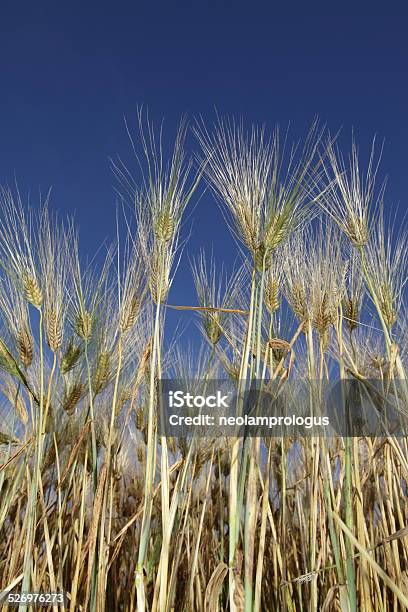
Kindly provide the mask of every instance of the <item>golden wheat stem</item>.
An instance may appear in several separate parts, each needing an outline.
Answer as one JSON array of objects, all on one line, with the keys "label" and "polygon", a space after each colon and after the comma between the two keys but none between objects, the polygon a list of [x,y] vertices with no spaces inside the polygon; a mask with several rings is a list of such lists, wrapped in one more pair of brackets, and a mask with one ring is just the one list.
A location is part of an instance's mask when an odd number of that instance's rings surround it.
[{"label": "golden wheat stem", "polygon": [[[118,360],[113,393],[111,415],[109,430],[107,449],[107,461],[108,469],[111,470],[112,468],[111,464],[112,458],[111,459],[112,441],[113,435],[115,422],[117,401],[118,397],[118,393],[120,377],[122,366],[123,357],[122,334],[123,333],[119,333],[118,344]],[[108,529],[107,534],[107,541],[110,542],[111,532],[111,516],[110,516]]]},{"label": "golden wheat stem", "polygon": [[[375,560],[372,555],[368,553],[366,549],[359,543],[352,532],[337,514],[333,514],[335,519],[353,547],[357,548],[359,552],[365,559],[372,569],[383,581],[396,597],[399,602],[404,609],[408,609],[408,599],[406,595],[395,582],[393,582],[387,574]],[[356,606],[353,610],[357,610]]]},{"label": "golden wheat stem", "polygon": [[[168,594],[168,571],[170,548],[170,540],[173,523],[170,516],[170,484],[167,440],[165,436],[161,436],[161,481],[162,485],[161,490],[162,518],[162,550],[160,560],[160,585],[159,610],[166,609]],[[158,377],[161,378],[161,363],[160,350],[158,350]],[[161,388],[158,392],[159,410],[162,401],[161,396]],[[175,513],[177,509],[177,495],[174,500],[174,508],[173,512]]]},{"label": "golden wheat stem", "polygon": [[93,484],[93,489],[95,494],[97,487],[97,451],[96,438],[95,425],[94,406],[92,384],[91,368],[89,359],[88,346],[89,344],[88,339],[85,339],[84,344],[84,352],[87,371],[88,392],[89,402],[89,410],[91,426],[92,450],[92,462]]},{"label": "golden wheat stem", "polygon": [[71,603],[70,610],[76,610],[76,601],[78,592],[81,567],[83,561],[81,557],[82,547],[85,525],[85,513],[86,496],[88,480],[88,473],[86,467],[88,460],[88,449],[86,449],[84,459],[81,488],[80,512],[80,516],[78,532],[77,554],[75,562],[71,590]]},{"label": "golden wheat stem", "polygon": [[165,307],[168,308],[177,310],[182,311],[210,312],[219,312],[233,314],[240,314],[245,316],[249,316],[250,312],[246,310],[231,308],[220,307],[198,306],[173,305],[166,304],[165,303]]},{"label": "golden wheat stem", "polygon": [[196,536],[194,550],[192,560],[190,578],[189,583],[190,605],[194,607],[194,586],[197,576],[196,576],[202,531],[209,493],[212,472],[214,453],[214,448],[213,446],[210,461],[209,460],[208,472],[206,482],[205,495],[201,510],[200,518],[197,535]]},{"label": "golden wheat stem", "polygon": [[260,530],[258,552],[256,572],[254,601],[253,612],[260,612],[262,592],[262,584],[263,568],[265,553],[265,544],[267,521],[267,516],[269,501],[269,489],[270,475],[271,459],[272,443],[270,438],[268,446],[268,453],[266,467],[266,473],[262,495],[261,516],[261,525]]},{"label": "golden wheat stem", "polygon": [[[89,339],[85,337],[84,341],[85,347],[84,352],[87,371],[87,376],[89,400],[89,406],[91,426],[92,461],[93,486],[94,500],[98,490],[97,454],[94,407],[93,396],[91,372],[88,350]],[[98,562],[97,557],[93,559],[91,594],[91,600],[90,605],[92,612],[94,612],[96,605],[97,574],[98,570]]]}]

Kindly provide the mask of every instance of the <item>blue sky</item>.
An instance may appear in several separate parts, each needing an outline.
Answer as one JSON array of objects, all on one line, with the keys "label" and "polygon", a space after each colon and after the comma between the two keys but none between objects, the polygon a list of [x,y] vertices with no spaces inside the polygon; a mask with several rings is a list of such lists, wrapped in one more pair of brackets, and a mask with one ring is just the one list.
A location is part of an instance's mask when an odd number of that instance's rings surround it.
[{"label": "blue sky", "polygon": [[[285,13],[276,2],[98,2],[2,2],[0,12],[0,183],[13,183],[15,176],[24,195],[30,192],[33,203],[52,186],[52,206],[65,213],[74,213],[81,229],[82,249],[92,255],[105,238],[113,237],[115,210],[114,180],[109,167],[109,158],[118,154],[133,164],[123,119],[136,126],[136,105],[146,105],[156,123],[164,116],[166,134],[172,136],[182,113],[214,120],[214,110],[270,126],[291,124],[294,138],[305,132],[315,114],[334,131],[343,128],[341,140],[347,147],[353,127],[362,148],[367,149],[374,134],[385,141],[382,170],[389,175],[387,204],[406,207],[405,178],[407,169],[408,45],[406,32],[408,9],[384,4],[381,12],[365,1],[355,6],[342,3],[285,3]],[[193,301],[187,255],[193,255],[202,246],[212,247],[218,260],[232,261],[235,248],[214,199],[207,193],[195,209],[192,233],[174,290],[180,304]]]}]

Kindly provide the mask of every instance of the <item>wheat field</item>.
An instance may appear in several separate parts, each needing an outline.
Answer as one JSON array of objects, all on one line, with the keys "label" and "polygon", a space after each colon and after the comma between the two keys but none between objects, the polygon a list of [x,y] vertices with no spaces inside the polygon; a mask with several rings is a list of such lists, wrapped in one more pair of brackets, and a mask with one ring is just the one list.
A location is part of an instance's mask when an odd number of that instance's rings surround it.
[{"label": "wheat field", "polygon": [[[65,592],[67,600],[53,609],[104,611],[244,612],[393,611],[408,609],[408,438],[400,435],[216,437],[167,437],[159,432],[157,382],[164,377],[185,380],[229,379],[240,396],[254,381],[275,382],[282,388],[296,380],[309,382],[312,402],[319,402],[324,385],[331,380],[379,382],[380,393],[370,395],[373,412],[387,395],[397,404],[402,416],[408,411],[408,366],[407,237],[405,225],[388,204],[380,167],[381,149],[374,144],[365,164],[354,140],[346,152],[316,120],[306,135],[291,143],[290,135],[220,118],[212,125],[182,121],[168,157],[162,135],[140,110],[132,144],[137,153],[135,168],[112,162],[119,200],[116,235],[89,261],[74,222],[61,216],[49,200],[30,208],[16,188],[0,190],[0,593]],[[200,205],[199,190],[205,187],[222,210],[236,245],[236,267],[229,271],[207,251],[197,252],[191,262],[191,281],[196,293],[196,302],[183,305],[171,287],[188,239],[183,222],[190,209]],[[192,317],[200,329],[198,343],[174,334],[165,318],[171,306],[181,317]],[[186,150],[186,134],[194,138],[194,151]]]}]

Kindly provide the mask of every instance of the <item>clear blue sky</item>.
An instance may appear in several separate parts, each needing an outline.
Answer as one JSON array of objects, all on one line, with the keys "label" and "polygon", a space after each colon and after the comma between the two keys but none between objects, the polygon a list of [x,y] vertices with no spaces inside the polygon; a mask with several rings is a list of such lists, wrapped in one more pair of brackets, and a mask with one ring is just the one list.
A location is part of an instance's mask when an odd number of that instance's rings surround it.
[{"label": "clear blue sky", "polygon": [[[249,122],[291,124],[294,136],[303,132],[316,114],[334,131],[342,126],[347,144],[353,126],[361,144],[367,146],[374,133],[386,140],[382,168],[389,176],[388,201],[406,206],[408,78],[408,9],[382,2],[382,11],[365,2],[356,3],[200,2],[120,2],[26,2],[2,0],[0,14],[0,183],[13,182],[15,176],[24,194],[30,189],[33,200],[52,185],[54,208],[75,214],[81,230],[83,248],[92,254],[103,239],[112,235],[114,220],[114,181],[109,168],[109,157],[117,154],[132,160],[122,117],[134,123],[136,106],[144,103],[158,122],[164,114],[166,128],[171,135],[182,112],[193,117],[201,113],[205,119],[214,118],[214,106],[222,113],[242,116]],[[193,254],[200,246],[213,244],[216,258],[230,260],[233,244],[220,214],[210,195],[206,195],[198,205],[188,254]],[[177,283],[179,302],[192,301],[187,261],[182,265]]]}]

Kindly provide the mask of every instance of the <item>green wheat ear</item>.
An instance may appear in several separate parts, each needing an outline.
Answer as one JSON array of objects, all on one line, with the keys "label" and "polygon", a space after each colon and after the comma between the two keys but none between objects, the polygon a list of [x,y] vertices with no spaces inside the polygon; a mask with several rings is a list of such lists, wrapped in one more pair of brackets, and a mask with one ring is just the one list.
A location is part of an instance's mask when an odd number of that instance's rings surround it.
[{"label": "green wheat ear", "polygon": [[60,368],[62,373],[65,374],[72,370],[77,364],[81,356],[82,350],[80,346],[75,346],[73,337],[69,342],[66,350],[62,358]]},{"label": "green wheat ear", "polygon": [[33,392],[24,374],[20,368],[17,362],[11,354],[4,342],[0,338],[0,369],[1,369],[9,374],[13,377],[20,381],[29,392],[32,397],[37,404],[39,403],[38,399]]},{"label": "green wheat ear", "polygon": [[268,271],[271,261],[271,251],[267,251],[264,243],[262,242],[256,249],[254,253],[254,264],[257,270],[261,273],[264,269]]},{"label": "green wheat ear", "polygon": [[82,311],[78,316],[76,320],[75,327],[76,333],[77,331],[78,336],[85,340],[89,340],[92,336],[93,326],[93,318],[91,313],[87,311]]},{"label": "green wheat ear", "polygon": [[26,380],[18,365],[16,361],[3,341],[0,338],[0,368],[7,372],[12,376],[20,380],[24,384],[26,384]]},{"label": "green wheat ear", "polygon": [[209,340],[212,345],[216,345],[222,337],[222,329],[220,325],[219,318],[219,313],[212,313],[205,317],[204,322],[204,327],[207,334]]},{"label": "green wheat ear", "polygon": [[107,384],[109,380],[110,374],[110,354],[107,351],[101,352],[98,358],[95,370],[93,374],[92,383],[92,388],[95,395],[99,394]]}]

